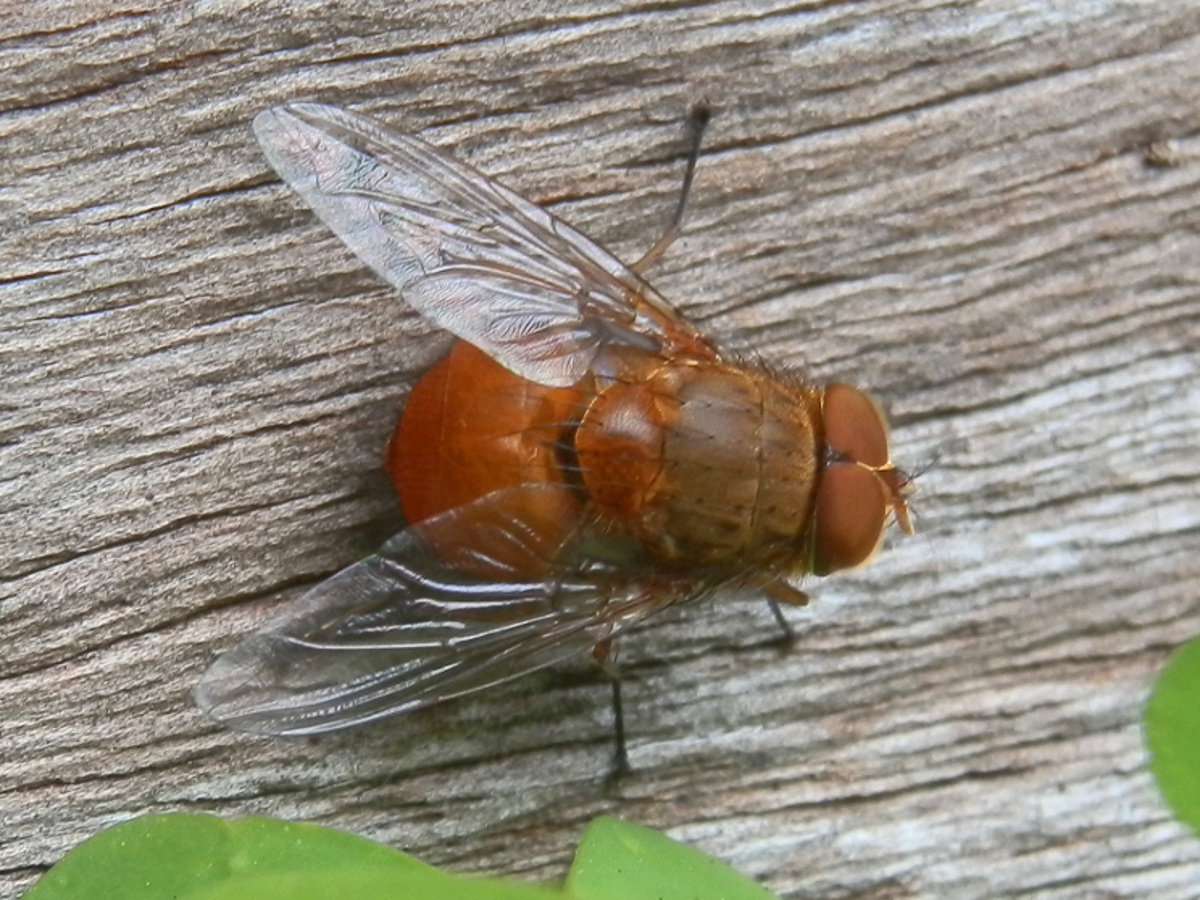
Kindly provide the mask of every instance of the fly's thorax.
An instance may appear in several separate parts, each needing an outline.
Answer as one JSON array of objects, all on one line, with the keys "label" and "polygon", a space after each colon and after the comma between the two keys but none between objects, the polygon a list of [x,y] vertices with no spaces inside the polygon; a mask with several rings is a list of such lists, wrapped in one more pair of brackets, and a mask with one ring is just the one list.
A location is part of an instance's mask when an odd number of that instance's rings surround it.
[{"label": "fly's thorax", "polygon": [[802,541],[812,510],[818,464],[818,430],[819,395],[815,390],[786,383],[766,374],[711,361],[659,361],[654,368],[601,389],[584,416],[575,439],[583,482],[593,502],[614,527],[637,536],[659,562],[672,566],[713,566],[733,570],[765,565],[787,566],[801,554]]}]

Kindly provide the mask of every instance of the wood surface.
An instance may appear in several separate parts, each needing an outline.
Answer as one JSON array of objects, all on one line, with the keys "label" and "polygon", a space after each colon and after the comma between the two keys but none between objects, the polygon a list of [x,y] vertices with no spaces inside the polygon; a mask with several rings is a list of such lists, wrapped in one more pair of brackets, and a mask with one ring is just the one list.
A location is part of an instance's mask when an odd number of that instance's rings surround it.
[{"label": "wood surface", "polygon": [[[348,828],[456,870],[559,879],[586,820],[605,811],[668,831],[792,898],[1193,898],[1200,894],[1200,842],[1169,816],[1148,776],[1138,720],[1151,682],[1171,649],[1200,630],[1200,4],[1162,0],[763,2],[595,0],[303,3],[0,0],[0,896],[15,896],[68,849],[102,827],[140,813],[174,810],[273,815]],[[606,790],[611,732],[608,691],[586,662],[392,723],[321,740],[258,739],[221,730],[193,707],[188,692],[210,659],[307,587],[363,555],[400,525],[379,459],[411,381],[447,344],[358,263],[268,170],[248,126],[257,110],[293,99],[323,99],[423,134],[635,260],[669,218],[681,175],[684,113],[700,97],[715,106],[685,233],[651,274],[657,286],[726,346],[819,379],[846,379],[875,392],[891,415],[896,460],[919,471],[918,537],[893,536],[868,569],[808,585],[814,604],[791,613],[799,640],[781,653],[766,604],[739,594],[676,610],[622,644],[632,776]]]}]

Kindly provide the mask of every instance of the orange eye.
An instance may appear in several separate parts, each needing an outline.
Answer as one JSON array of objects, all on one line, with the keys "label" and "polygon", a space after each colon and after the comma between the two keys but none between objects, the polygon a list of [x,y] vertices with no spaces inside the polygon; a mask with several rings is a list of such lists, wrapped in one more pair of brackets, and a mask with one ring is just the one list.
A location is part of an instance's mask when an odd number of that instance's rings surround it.
[{"label": "orange eye", "polygon": [[842,383],[831,383],[825,387],[823,409],[826,444],[845,459],[877,468],[887,466],[889,458],[888,437],[882,414],[873,401],[858,389]]},{"label": "orange eye", "polygon": [[852,568],[865,562],[873,555],[881,540],[886,517],[891,501],[886,487],[875,472],[857,465],[830,465],[823,474],[816,498],[812,572],[822,576],[838,570]]}]

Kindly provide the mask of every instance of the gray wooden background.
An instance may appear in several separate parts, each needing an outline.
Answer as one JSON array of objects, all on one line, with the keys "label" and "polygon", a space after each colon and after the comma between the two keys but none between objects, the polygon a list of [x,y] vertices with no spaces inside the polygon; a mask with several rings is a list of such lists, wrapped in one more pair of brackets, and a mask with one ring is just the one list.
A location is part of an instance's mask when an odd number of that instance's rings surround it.
[{"label": "gray wooden background", "polygon": [[[1154,675],[1172,648],[1200,630],[1200,4],[1165,0],[763,2],[595,0],[304,3],[0,0],[0,896],[13,896],[86,835],[139,812],[179,810],[269,814],[349,828],[457,870],[559,878],[587,819],[606,811],[667,830],[792,898],[1198,897],[1200,843],[1166,813],[1145,770],[1138,717]],[[679,187],[684,112],[702,96],[716,106],[686,234],[652,273],[657,286],[727,345],[818,377],[849,379],[874,391],[892,414],[896,459],[921,469],[917,538],[894,537],[869,569],[809,586],[816,603],[793,614],[800,641],[781,655],[765,604],[733,595],[656,620],[623,645],[633,776],[606,792],[611,729],[607,690],[580,665],[370,730],[322,740],[265,740],[221,731],[192,707],[188,691],[209,660],[306,587],[371,550],[399,521],[378,460],[411,380],[446,344],[357,263],[268,171],[248,127],[258,109],[300,97],[342,104],[427,135],[633,260],[658,236]]]}]

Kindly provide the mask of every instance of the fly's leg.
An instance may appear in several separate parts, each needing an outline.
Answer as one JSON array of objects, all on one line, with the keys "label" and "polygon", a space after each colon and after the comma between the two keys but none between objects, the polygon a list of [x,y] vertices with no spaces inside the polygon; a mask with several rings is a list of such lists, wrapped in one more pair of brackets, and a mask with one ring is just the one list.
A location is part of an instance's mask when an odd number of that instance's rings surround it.
[{"label": "fly's leg", "polygon": [[613,762],[612,776],[615,780],[631,772],[627,754],[620,678],[618,673],[614,673],[611,681],[614,723],[614,734],[615,746]]},{"label": "fly's leg", "polygon": [[641,275],[659,258],[681,233],[683,220],[701,144],[702,135],[711,117],[711,109],[704,101],[693,106],[689,114],[687,124],[689,147],[686,169],[678,203],[673,217],[669,226],[651,248],[636,262],[629,268]]},{"label": "fly's leg", "polygon": [[807,594],[783,581],[775,581],[764,586],[763,591],[770,609],[781,631],[779,641],[782,646],[789,647],[794,644],[796,635],[792,626],[783,614],[780,604],[786,604],[790,606],[804,606],[810,601]]},{"label": "fly's leg", "polygon": [[599,642],[593,649],[593,656],[601,669],[610,680],[612,687],[614,734],[614,748],[613,767],[607,782],[611,785],[631,771],[627,756],[620,674],[615,664],[615,654],[612,639]]}]

